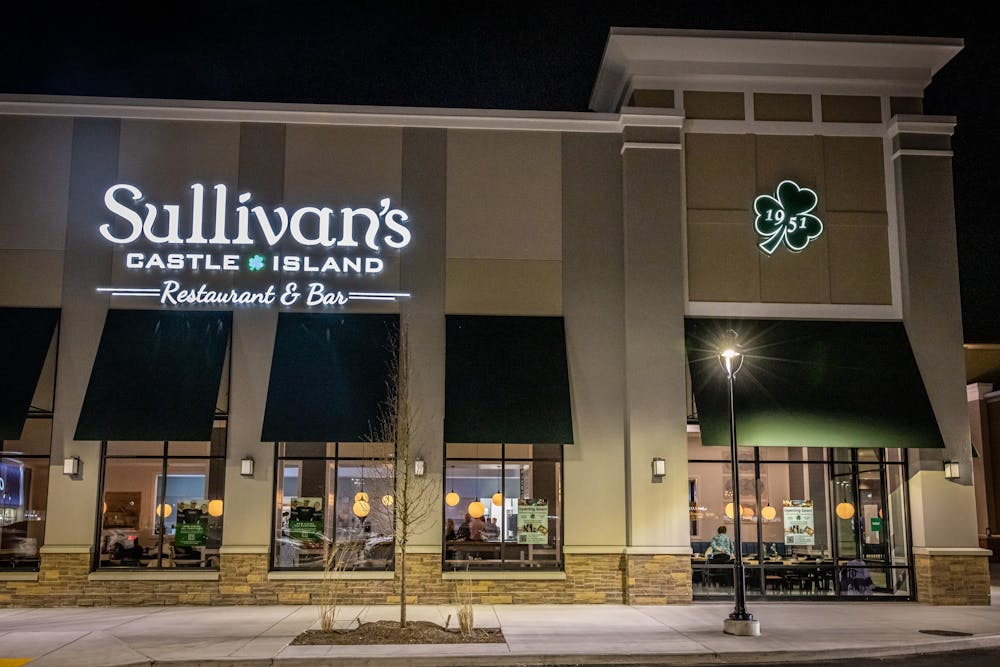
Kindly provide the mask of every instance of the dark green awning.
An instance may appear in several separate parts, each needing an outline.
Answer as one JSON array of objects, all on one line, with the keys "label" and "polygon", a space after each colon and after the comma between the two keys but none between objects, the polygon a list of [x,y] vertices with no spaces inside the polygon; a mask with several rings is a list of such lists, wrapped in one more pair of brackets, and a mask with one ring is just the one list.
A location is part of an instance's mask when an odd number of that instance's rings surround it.
[{"label": "dark green awning", "polygon": [[569,444],[573,442],[573,433],[564,325],[562,317],[466,316],[448,315],[447,322],[445,441],[457,443],[492,443]]},{"label": "dark green awning", "polygon": [[735,380],[735,409],[738,445],[745,446],[912,447],[943,448],[943,440],[902,322],[811,321],[687,318],[685,323],[687,352],[703,445],[730,445],[727,378],[716,356],[716,346],[728,328],[737,331],[744,353],[744,363]]},{"label": "dark green awning", "polygon": [[223,366],[230,335],[232,317],[230,312],[199,311],[191,312],[131,310],[110,310],[107,316],[75,435],[75,440],[206,441],[211,439],[213,422]]},{"label": "dark green awning", "polygon": [[0,354],[2,358],[2,380],[0,384],[0,439],[19,440],[35,392],[59,316],[59,309],[35,308],[0,308]]},{"label": "dark green awning", "polygon": [[387,395],[393,344],[398,345],[398,315],[279,313],[261,441],[356,442],[369,440]]}]

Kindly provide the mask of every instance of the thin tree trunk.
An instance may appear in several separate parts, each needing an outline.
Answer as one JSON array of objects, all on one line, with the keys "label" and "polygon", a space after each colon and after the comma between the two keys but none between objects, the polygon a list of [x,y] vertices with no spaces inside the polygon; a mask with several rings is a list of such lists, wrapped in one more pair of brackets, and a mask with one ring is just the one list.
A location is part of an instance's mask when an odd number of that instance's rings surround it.
[{"label": "thin tree trunk", "polygon": [[401,569],[401,580],[400,589],[401,593],[400,608],[400,624],[401,628],[405,628],[407,624],[406,611],[407,600],[406,595],[406,578],[405,574],[406,560],[406,552],[405,547],[400,550],[400,561],[399,566]]}]

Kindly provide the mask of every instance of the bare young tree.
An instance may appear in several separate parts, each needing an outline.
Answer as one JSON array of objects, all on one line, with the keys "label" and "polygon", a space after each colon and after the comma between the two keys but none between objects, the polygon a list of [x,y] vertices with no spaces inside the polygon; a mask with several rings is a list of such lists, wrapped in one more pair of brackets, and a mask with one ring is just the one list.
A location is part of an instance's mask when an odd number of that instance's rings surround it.
[{"label": "bare young tree", "polygon": [[408,338],[406,326],[402,324],[398,336],[392,340],[386,402],[380,411],[369,441],[375,443],[395,443],[394,465],[373,465],[374,474],[388,476],[385,487],[394,489],[393,497],[383,502],[373,499],[371,510],[388,514],[386,524],[392,526],[397,559],[395,566],[398,575],[400,599],[400,627],[407,627],[407,569],[406,564],[409,544],[423,522],[439,507],[439,490],[430,476],[416,475],[413,461],[420,453],[418,408],[411,393]]}]

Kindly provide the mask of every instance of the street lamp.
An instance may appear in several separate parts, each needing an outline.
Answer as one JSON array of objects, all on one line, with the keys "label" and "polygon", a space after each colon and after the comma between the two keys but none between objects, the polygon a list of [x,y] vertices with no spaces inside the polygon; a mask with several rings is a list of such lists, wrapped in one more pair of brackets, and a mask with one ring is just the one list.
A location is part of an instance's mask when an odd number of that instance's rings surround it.
[{"label": "street lamp", "polygon": [[732,473],[733,501],[734,509],[733,515],[735,548],[734,583],[735,595],[735,609],[724,622],[724,633],[742,636],[759,636],[760,632],[759,622],[746,609],[746,591],[745,572],[742,554],[741,521],[742,511],[740,496],[739,471],[734,404],[734,380],[743,363],[743,353],[737,341],[738,334],[731,330],[726,332],[718,350],[719,361],[725,371],[728,381],[729,403],[730,442]]}]

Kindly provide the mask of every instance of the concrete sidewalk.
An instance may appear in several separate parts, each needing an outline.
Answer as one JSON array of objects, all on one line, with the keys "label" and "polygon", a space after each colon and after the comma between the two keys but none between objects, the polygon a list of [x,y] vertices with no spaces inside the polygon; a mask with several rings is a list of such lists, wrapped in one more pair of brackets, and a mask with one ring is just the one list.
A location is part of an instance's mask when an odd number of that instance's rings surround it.
[{"label": "concrete sidewalk", "polygon": [[[724,664],[734,662],[809,662],[861,656],[867,657],[1000,646],[1000,588],[994,588],[991,607],[934,607],[910,603],[751,603],[750,609],[762,622],[761,638],[727,637],[720,630],[732,604],[700,603],[685,606],[557,605],[484,605],[475,607],[476,626],[503,628],[506,644],[381,646],[288,646],[297,633],[319,625],[317,606],[0,609],[0,667],[19,665],[29,658],[31,667],[111,665],[296,665],[504,665],[610,663]],[[390,606],[345,607],[344,615],[359,615],[362,621],[398,618],[398,608]],[[409,619],[442,622],[455,610],[449,606],[410,605]],[[972,633],[971,637],[951,638],[922,634],[919,630],[948,630]]]}]

